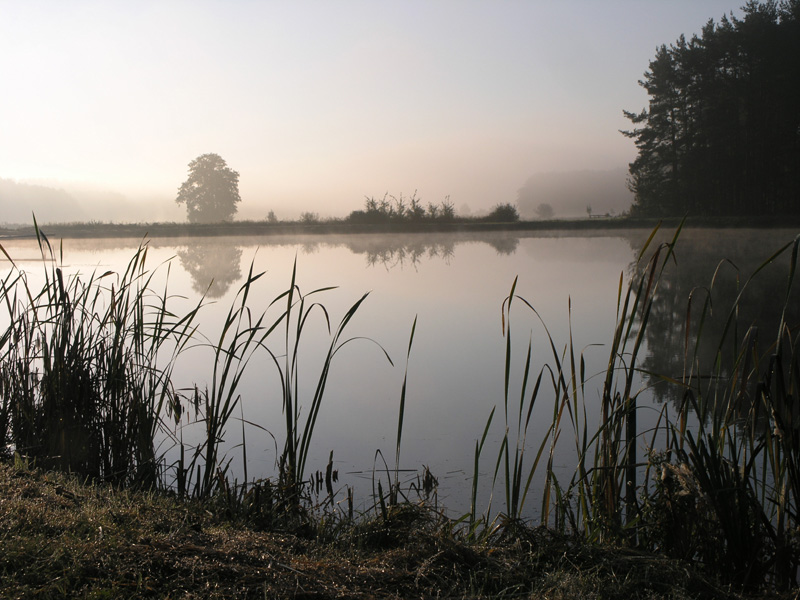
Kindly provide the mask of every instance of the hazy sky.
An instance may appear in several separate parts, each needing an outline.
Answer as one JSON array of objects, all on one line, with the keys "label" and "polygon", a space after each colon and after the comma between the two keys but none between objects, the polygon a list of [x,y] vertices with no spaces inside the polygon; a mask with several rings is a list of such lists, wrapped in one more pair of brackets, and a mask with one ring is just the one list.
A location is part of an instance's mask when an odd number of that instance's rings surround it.
[{"label": "hazy sky", "polygon": [[516,192],[532,173],[555,170],[608,169],[626,165],[636,155],[632,142],[617,132],[629,126],[621,110],[641,110],[648,99],[638,83],[658,45],[698,32],[706,20],[732,12],[740,17],[742,0],[318,1],[159,1],[0,0],[0,177],[51,184],[85,184],[120,192],[133,199],[157,196],[171,200],[187,174],[187,163],[201,153],[218,152],[240,175],[241,215],[260,218],[272,207],[280,217],[306,210],[341,216],[362,206],[364,195],[410,194],[417,188],[424,202],[440,202],[448,194],[458,210],[466,204],[475,212],[516,198]]}]

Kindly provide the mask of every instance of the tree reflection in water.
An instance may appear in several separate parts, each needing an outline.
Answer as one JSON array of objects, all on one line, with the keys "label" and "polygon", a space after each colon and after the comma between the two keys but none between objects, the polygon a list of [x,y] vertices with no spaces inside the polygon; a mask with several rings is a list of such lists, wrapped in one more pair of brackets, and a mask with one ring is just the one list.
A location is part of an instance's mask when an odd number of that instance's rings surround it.
[{"label": "tree reflection in water", "polygon": [[301,246],[303,255],[304,254],[310,255],[319,253],[321,246],[320,241],[305,241]]},{"label": "tree reflection in water", "polygon": [[[782,245],[782,238],[774,237],[774,247],[764,247],[764,236],[750,237],[736,231],[716,232],[692,230],[682,232],[676,247],[677,260],[665,269],[654,299],[646,330],[648,355],[640,365],[643,370],[654,375],[645,375],[645,382],[651,385],[654,399],[659,402],[672,402],[678,409],[684,397],[684,387],[660,379],[656,374],[691,383],[693,390],[704,390],[706,398],[713,397],[715,385],[728,383],[743,340],[752,327],[757,336],[757,344],[754,349],[760,357],[771,352],[770,347],[777,339],[786,293],[789,269],[788,251],[753,275],[772,253]],[[785,314],[786,324],[792,329],[800,325],[800,290],[795,286]]]},{"label": "tree reflection in water", "polygon": [[232,284],[242,278],[240,265],[242,254],[242,247],[211,240],[207,241],[194,240],[198,242],[179,250],[177,254],[184,269],[191,275],[193,290],[210,298],[219,298],[225,294]]},{"label": "tree reflection in water", "polygon": [[411,267],[415,269],[425,260],[434,259],[442,259],[448,266],[455,255],[456,246],[465,243],[485,243],[490,245],[501,255],[513,255],[520,242],[519,236],[506,234],[496,235],[488,234],[453,235],[417,234],[410,236],[391,235],[387,236],[374,236],[348,239],[344,244],[352,253],[365,255],[368,267],[381,266],[387,269]]},{"label": "tree reflection in water", "polygon": [[366,251],[367,264],[371,267],[382,266],[388,269],[396,267],[404,268],[410,266],[416,269],[423,259],[442,258],[448,265],[455,253],[455,244],[451,242],[444,243],[427,240],[421,240],[410,243],[400,243],[393,245],[387,245]]},{"label": "tree reflection in water", "polygon": [[495,249],[498,255],[511,255],[515,253],[520,242],[519,237],[515,236],[503,236],[505,237],[489,238],[485,241]]}]

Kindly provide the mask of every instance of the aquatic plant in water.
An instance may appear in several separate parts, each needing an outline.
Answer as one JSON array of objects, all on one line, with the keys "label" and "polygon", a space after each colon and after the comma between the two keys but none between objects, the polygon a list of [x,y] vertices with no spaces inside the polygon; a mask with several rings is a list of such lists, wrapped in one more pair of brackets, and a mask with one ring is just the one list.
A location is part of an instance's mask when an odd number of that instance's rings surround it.
[{"label": "aquatic plant in water", "polygon": [[121,275],[108,272],[89,276],[88,280],[65,278],[46,235],[37,230],[39,245],[45,265],[42,290],[31,289],[28,274],[18,269],[10,256],[12,268],[0,284],[0,291],[7,327],[0,337],[0,386],[3,435],[17,452],[31,457],[42,467],[72,471],[85,476],[122,485],[155,486],[159,481],[161,465],[154,444],[162,418],[179,410],[171,376],[175,358],[192,336],[197,309],[177,318],[167,307],[167,289],[160,296],[152,291],[153,275],[146,270],[147,246],[141,246]]},{"label": "aquatic plant in water", "polygon": [[[781,586],[796,585],[800,556],[799,519],[800,445],[797,394],[800,387],[800,363],[798,323],[788,323],[800,236],[768,258],[746,281],[725,317],[713,364],[702,364],[698,352],[704,324],[711,318],[710,294],[697,314],[693,314],[692,298],[687,298],[683,376],[643,371],[639,363],[649,319],[666,266],[674,257],[681,227],[669,242],[658,246],[647,260],[643,260],[656,230],[641,251],[627,289],[621,274],[617,304],[617,319],[603,380],[599,423],[591,423],[585,392],[587,378],[583,353],[576,357],[571,334],[562,352],[533,305],[517,294],[517,279],[503,305],[503,325],[506,341],[503,439],[494,464],[494,482],[502,481],[506,508],[496,520],[489,509],[480,518],[476,511],[477,479],[483,444],[495,413],[493,409],[476,448],[469,535],[485,535],[519,521],[534,476],[545,457],[540,524],[592,540],[625,543],[696,561],[744,586],[758,585],[767,580]],[[776,334],[763,342],[758,328],[740,323],[739,305],[753,277],[787,251],[790,256],[782,313]],[[552,354],[537,372],[530,342],[524,359],[517,365],[512,343],[511,311],[518,301],[539,318]],[[637,398],[645,389],[634,389],[639,375],[677,387],[683,399],[676,414],[670,415],[666,403],[661,409],[654,428],[642,431],[637,428]],[[570,481],[560,481],[553,467],[553,452],[564,432],[572,435],[577,462]],[[542,439],[534,441],[534,458],[527,463],[528,432],[535,403],[553,401],[552,420]],[[511,371],[518,367],[522,372],[518,401],[510,392]],[[638,447],[646,449],[638,459]]]}]

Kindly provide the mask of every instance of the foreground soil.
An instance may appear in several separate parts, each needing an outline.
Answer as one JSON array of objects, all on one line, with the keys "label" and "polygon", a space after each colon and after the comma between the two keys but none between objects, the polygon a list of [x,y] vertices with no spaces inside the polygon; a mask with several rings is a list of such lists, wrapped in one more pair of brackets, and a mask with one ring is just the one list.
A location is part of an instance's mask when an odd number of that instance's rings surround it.
[{"label": "foreground soil", "polygon": [[0,463],[0,598],[580,598],[781,598],[765,593],[735,591],[679,561],[607,547],[589,546],[544,530],[506,523],[480,542],[468,542],[448,521],[421,507],[401,505],[386,516],[365,516],[353,523],[331,515],[295,532],[263,531],[233,519],[219,502],[201,504],[180,502],[162,494],[143,494],[84,484],[60,474],[40,472],[19,464]]}]

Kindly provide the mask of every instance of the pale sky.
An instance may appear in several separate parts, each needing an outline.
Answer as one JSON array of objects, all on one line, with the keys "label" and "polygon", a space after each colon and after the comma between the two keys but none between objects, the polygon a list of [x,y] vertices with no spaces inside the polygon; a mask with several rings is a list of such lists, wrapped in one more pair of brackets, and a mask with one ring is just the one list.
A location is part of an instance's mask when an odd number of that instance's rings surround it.
[{"label": "pale sky", "polygon": [[586,0],[472,1],[468,0],[338,1],[159,1],[0,0],[0,178],[67,186],[78,184],[118,192],[133,200],[157,197],[171,203],[192,159],[210,151],[221,155],[240,175],[240,217],[263,218],[270,208],[287,218],[306,210],[339,217],[363,206],[364,196],[418,192],[424,202],[441,202],[448,194],[458,210],[467,204],[473,212],[511,201],[529,176],[538,172],[618,168],[635,158],[634,144],[617,132],[630,126],[621,111],[645,108],[648,97],[637,84],[659,45],[699,31],[706,21],[738,10],[745,0]]}]

